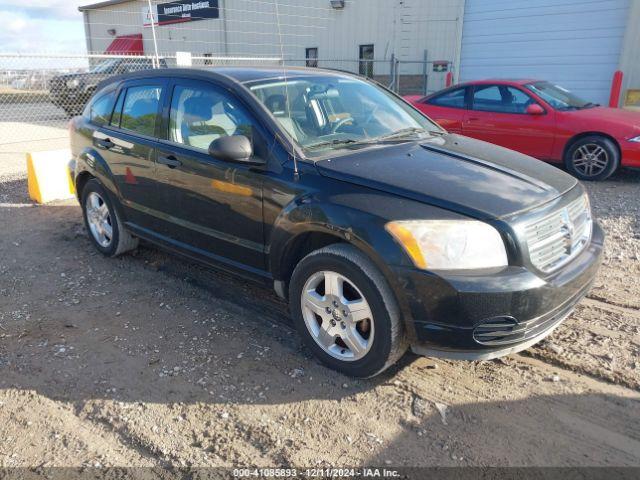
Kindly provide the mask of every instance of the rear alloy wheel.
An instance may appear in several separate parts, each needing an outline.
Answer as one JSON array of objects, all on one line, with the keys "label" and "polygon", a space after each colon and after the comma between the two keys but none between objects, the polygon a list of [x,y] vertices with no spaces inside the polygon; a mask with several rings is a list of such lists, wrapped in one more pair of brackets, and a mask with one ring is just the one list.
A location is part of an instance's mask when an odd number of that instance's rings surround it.
[{"label": "rear alloy wheel", "polygon": [[345,244],[335,244],[315,251],[303,258],[294,270],[289,287],[290,308],[295,326],[309,349],[326,365],[347,375],[364,378],[375,376],[396,362],[406,351],[407,345],[398,305],[390,287],[382,274],[369,258],[353,246]]},{"label": "rear alloy wheel", "polygon": [[90,192],[86,200],[86,213],[89,230],[95,241],[103,248],[108,248],[113,240],[113,221],[106,203],[102,197],[96,192]]},{"label": "rear alloy wheel", "polygon": [[103,254],[111,257],[116,256],[136,248],[138,244],[138,239],[132,236],[125,228],[120,218],[117,210],[113,206],[105,188],[95,179],[90,179],[83,188],[81,202],[86,227],[93,244]]},{"label": "rear alloy wheel", "polygon": [[620,157],[618,150],[615,144],[607,138],[599,136],[589,136],[580,139],[573,144],[567,152],[565,160],[566,167],[573,175],[582,180],[603,180],[609,177],[618,168]]}]

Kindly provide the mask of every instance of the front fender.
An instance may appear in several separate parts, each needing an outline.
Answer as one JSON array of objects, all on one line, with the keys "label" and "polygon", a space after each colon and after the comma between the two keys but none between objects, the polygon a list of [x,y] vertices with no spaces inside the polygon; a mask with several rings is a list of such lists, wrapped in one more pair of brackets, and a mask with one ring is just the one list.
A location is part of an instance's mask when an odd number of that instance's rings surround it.
[{"label": "front fender", "polygon": [[331,235],[353,245],[365,254],[379,268],[395,295],[402,313],[407,333],[410,339],[415,337],[413,318],[402,281],[392,272],[392,267],[415,268],[405,251],[385,229],[386,222],[397,220],[420,219],[461,219],[460,214],[380,191],[341,182],[338,189],[332,184],[318,184],[316,189],[299,196],[283,207],[276,219],[267,246],[268,266],[275,280],[288,283],[289,256],[294,254],[301,236],[311,233],[319,233]]},{"label": "front fender", "polygon": [[363,252],[383,271],[388,270],[387,263],[405,265],[407,258],[401,248],[386,231],[384,227],[386,220],[378,215],[359,209],[357,205],[349,205],[337,204],[318,197],[306,196],[297,199],[285,207],[277,218],[273,228],[271,238],[267,249],[269,269],[276,280],[288,280],[287,262],[285,260],[292,251],[301,236],[316,233],[330,235],[353,245]]}]

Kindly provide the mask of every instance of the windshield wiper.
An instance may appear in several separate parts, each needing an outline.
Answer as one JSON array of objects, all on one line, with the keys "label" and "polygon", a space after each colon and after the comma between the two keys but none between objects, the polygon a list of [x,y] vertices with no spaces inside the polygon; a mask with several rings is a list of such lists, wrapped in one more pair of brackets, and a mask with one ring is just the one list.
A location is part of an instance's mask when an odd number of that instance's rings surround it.
[{"label": "windshield wiper", "polygon": [[313,149],[325,147],[338,146],[357,143],[361,143],[359,141],[352,139],[349,138],[345,139],[336,139],[329,141],[324,141],[309,145],[304,148],[308,149]]},{"label": "windshield wiper", "polygon": [[420,133],[427,133],[426,129],[414,127],[409,127],[411,128],[406,128],[398,130],[389,134],[373,138],[371,141],[380,141],[391,140],[408,136],[413,134]]},{"label": "windshield wiper", "polygon": [[600,106],[600,104],[591,102],[587,102],[589,103],[586,103],[580,107],[578,108],[582,109],[591,108]]}]

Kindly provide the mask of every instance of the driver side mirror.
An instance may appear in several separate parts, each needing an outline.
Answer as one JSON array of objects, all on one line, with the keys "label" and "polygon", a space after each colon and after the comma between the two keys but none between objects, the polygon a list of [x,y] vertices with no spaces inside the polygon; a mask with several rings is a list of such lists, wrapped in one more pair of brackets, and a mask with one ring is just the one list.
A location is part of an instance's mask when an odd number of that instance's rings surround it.
[{"label": "driver side mirror", "polygon": [[543,115],[545,114],[545,110],[539,104],[535,103],[530,105],[526,108],[526,109],[525,113],[531,115]]},{"label": "driver side mirror", "polygon": [[255,165],[265,164],[264,160],[253,158],[253,149],[249,138],[243,135],[233,135],[231,136],[223,136],[213,141],[210,145],[208,151],[209,155],[217,159],[231,162]]}]

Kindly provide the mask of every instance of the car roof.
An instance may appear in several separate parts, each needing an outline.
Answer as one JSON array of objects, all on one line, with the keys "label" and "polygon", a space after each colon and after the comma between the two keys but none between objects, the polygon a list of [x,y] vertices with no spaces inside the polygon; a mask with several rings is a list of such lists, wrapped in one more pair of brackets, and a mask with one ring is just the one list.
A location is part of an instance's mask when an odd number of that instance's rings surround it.
[{"label": "car roof", "polygon": [[527,84],[541,81],[541,80],[530,78],[513,79],[497,78],[493,78],[489,79],[486,79],[474,81],[468,81],[463,83],[457,86],[466,85],[473,85],[496,84],[524,85]]},{"label": "car roof", "polygon": [[160,77],[167,77],[176,76],[187,77],[191,76],[200,78],[209,76],[212,78],[223,76],[239,83],[250,83],[256,81],[272,79],[297,78],[312,77],[320,75],[327,76],[333,75],[337,77],[356,76],[358,75],[346,72],[316,68],[294,67],[262,66],[216,66],[214,67],[190,68],[164,68],[152,70],[146,70],[128,73],[117,77],[118,79]]},{"label": "car roof", "polygon": [[228,76],[242,83],[271,79],[281,79],[287,77],[296,77],[294,78],[318,76],[318,74],[339,76],[352,75],[346,72],[316,68],[296,67],[266,66],[245,66],[239,67],[223,66],[221,67],[212,67],[204,69],[205,70]]}]

